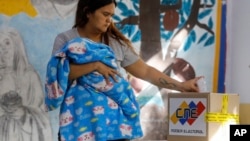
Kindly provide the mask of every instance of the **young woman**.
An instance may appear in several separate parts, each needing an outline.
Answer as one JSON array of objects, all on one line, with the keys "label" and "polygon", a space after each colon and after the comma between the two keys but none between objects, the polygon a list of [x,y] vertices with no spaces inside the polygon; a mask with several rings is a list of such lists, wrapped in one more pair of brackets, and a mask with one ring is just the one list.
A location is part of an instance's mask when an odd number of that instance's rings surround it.
[{"label": "young woman", "polygon": [[[159,87],[171,89],[179,91],[198,91],[196,82],[200,77],[184,82],[179,82],[173,79],[161,72],[145,63],[133,49],[130,41],[116,29],[112,21],[112,16],[114,15],[116,4],[115,0],[79,0],[76,13],[75,22],[73,28],[58,35],[55,40],[53,50],[53,55],[71,40],[78,37],[87,38],[98,43],[103,43],[111,47],[116,56],[116,62],[118,67],[118,71],[98,61],[79,65],[71,63],[70,68],[69,79],[72,81],[76,80],[80,77],[94,71],[96,71],[103,75],[108,85],[111,79],[115,79],[117,75],[121,75],[126,79],[126,72],[127,72],[136,77],[147,81]],[[65,108],[60,110],[60,118],[65,123],[60,125],[60,136],[62,140],[106,141],[109,140],[124,141],[141,137],[143,135],[140,124],[139,116],[134,120],[128,120],[121,111],[121,108],[106,96],[104,95],[93,95],[80,99],[75,99],[73,109],[67,109],[67,103],[62,100],[67,99],[60,97],[57,99],[48,99],[45,101],[51,101],[56,100],[57,104]],[[95,111],[91,110],[95,107],[102,107],[103,113],[95,116]],[[138,103],[134,100],[134,104],[138,106]],[[136,97],[133,95],[128,95],[131,97]]]}]

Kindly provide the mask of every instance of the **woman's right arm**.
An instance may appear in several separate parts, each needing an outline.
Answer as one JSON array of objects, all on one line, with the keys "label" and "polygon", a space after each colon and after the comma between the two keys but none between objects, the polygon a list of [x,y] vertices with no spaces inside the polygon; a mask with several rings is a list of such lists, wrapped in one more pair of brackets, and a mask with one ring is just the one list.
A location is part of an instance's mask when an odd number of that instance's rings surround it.
[{"label": "woman's right arm", "polygon": [[96,70],[96,66],[97,62],[92,62],[94,63],[80,64],[70,64],[70,68],[69,79],[72,80],[77,79],[79,77],[89,73]]},{"label": "woman's right arm", "polygon": [[82,76],[94,71],[98,71],[99,73],[103,75],[107,83],[109,83],[110,82],[109,77],[112,77],[116,82],[115,76],[119,74],[118,73],[115,69],[113,69],[100,62],[90,62],[92,63],[80,64],[70,64],[70,68],[69,79],[72,80],[76,79],[81,76]]}]

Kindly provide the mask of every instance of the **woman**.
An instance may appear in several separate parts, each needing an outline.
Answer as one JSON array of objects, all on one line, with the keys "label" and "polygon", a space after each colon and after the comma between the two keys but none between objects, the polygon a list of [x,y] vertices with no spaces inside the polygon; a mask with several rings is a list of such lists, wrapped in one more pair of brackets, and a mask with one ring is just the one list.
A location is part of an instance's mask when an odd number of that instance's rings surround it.
[{"label": "woman", "polygon": [[[95,42],[105,43],[111,47],[115,53],[117,61],[118,71],[100,62],[93,62],[80,65],[71,63],[70,68],[69,79],[73,81],[82,76],[94,71],[97,71],[105,77],[107,84],[110,82],[110,78],[116,79],[116,75],[122,74],[125,78],[127,72],[136,77],[147,81],[159,87],[171,89],[179,91],[198,91],[196,83],[199,77],[182,83],[170,78],[168,76],[152,67],[148,66],[134,51],[130,41],[117,30],[113,24],[112,19],[115,10],[116,4],[115,0],[79,0],[76,13],[75,24],[72,29],[69,30],[60,34],[56,37],[53,49],[53,54],[54,54],[63,47],[66,43],[75,38],[80,37],[87,38]],[[94,95],[80,99],[85,101],[81,103],[81,108],[74,109],[76,113],[82,113],[74,117],[73,113],[65,109],[66,104],[63,100],[63,96],[51,99],[47,99],[46,101],[52,101],[54,100],[61,105],[64,109],[61,108],[60,117],[65,117],[64,120],[71,120],[60,126],[61,140],[94,140],[99,141],[114,140],[125,141],[129,139],[134,139],[142,136],[142,131],[140,125],[139,119],[131,121],[127,120],[119,108],[113,108],[114,103],[111,104],[108,97],[104,96],[96,98]],[[99,121],[99,118],[93,119],[93,113],[86,104],[83,104],[90,97],[98,100],[102,99],[108,103],[101,106],[104,107],[105,119],[104,127],[97,126],[95,121]],[[83,122],[86,122],[86,120],[94,126],[90,131],[88,126],[83,126],[80,128],[74,128]],[[97,106],[98,102],[91,101],[92,106]],[[67,128],[71,124],[76,126],[70,126],[71,129]],[[50,111],[54,108],[48,106]],[[86,118],[86,114],[91,117],[91,118]],[[77,99],[78,103],[81,100]],[[139,105],[135,102],[137,106]]]}]

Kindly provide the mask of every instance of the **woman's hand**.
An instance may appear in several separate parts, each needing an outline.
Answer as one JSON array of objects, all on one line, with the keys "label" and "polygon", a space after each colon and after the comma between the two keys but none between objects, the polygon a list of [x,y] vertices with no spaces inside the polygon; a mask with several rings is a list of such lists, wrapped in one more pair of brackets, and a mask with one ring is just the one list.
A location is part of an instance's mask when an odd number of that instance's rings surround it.
[{"label": "woman's hand", "polygon": [[103,75],[105,79],[107,84],[110,83],[110,76],[116,83],[117,81],[115,76],[120,74],[114,69],[100,62],[90,62],[92,63],[80,64],[82,65],[76,64],[70,64],[70,70],[69,79],[72,80],[77,79],[77,78],[92,72],[95,71],[96,71]]},{"label": "woman's hand", "polygon": [[95,63],[96,67],[96,71],[97,71],[101,74],[102,74],[105,79],[107,84],[111,83],[110,82],[109,77],[110,77],[116,82],[117,82],[116,75],[120,76],[118,72],[114,69],[100,62],[95,62],[96,64]]},{"label": "woman's hand", "polygon": [[198,77],[197,77],[193,79],[183,82],[182,83],[183,89],[182,87],[182,92],[199,92],[199,89],[197,83],[198,80],[204,76],[200,76]]}]

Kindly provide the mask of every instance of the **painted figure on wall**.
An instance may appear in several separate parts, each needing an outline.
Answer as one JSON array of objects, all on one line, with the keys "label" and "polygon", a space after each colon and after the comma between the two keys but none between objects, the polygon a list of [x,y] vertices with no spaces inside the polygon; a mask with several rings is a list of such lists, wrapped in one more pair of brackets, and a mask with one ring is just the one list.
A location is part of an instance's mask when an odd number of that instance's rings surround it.
[{"label": "painted figure on wall", "polygon": [[28,60],[27,57],[23,41],[17,30],[16,30],[12,28],[8,28],[4,29],[1,29],[0,32],[0,85],[1,89],[0,92],[0,96],[7,92],[13,90],[18,92],[22,98],[23,99],[23,103],[26,105],[37,107],[43,107],[43,103],[44,95],[40,78],[35,70]]},{"label": "painted figure on wall", "polygon": [[23,41],[20,35],[16,29],[8,27],[0,30],[0,96],[1,101],[0,104],[0,141],[45,141],[46,136],[46,141],[52,139],[51,130],[49,120],[45,112],[44,108],[44,94],[42,88],[41,81],[39,76],[33,67],[29,62],[27,58],[25,49]]},{"label": "painted figure on wall", "polygon": [[49,123],[46,114],[44,114],[41,110],[41,109],[28,106],[24,106],[22,97],[16,92],[14,91],[10,91],[2,95],[0,102],[0,106],[4,112],[2,116],[0,116],[0,137],[1,135],[0,141],[46,141],[50,140],[51,136],[50,135],[51,133]]},{"label": "painted figure on wall", "polygon": [[39,15],[46,18],[52,18],[57,17],[64,18],[75,12],[77,2],[79,1],[77,0],[43,0],[31,0],[31,1],[35,8],[38,12],[38,16]]}]

